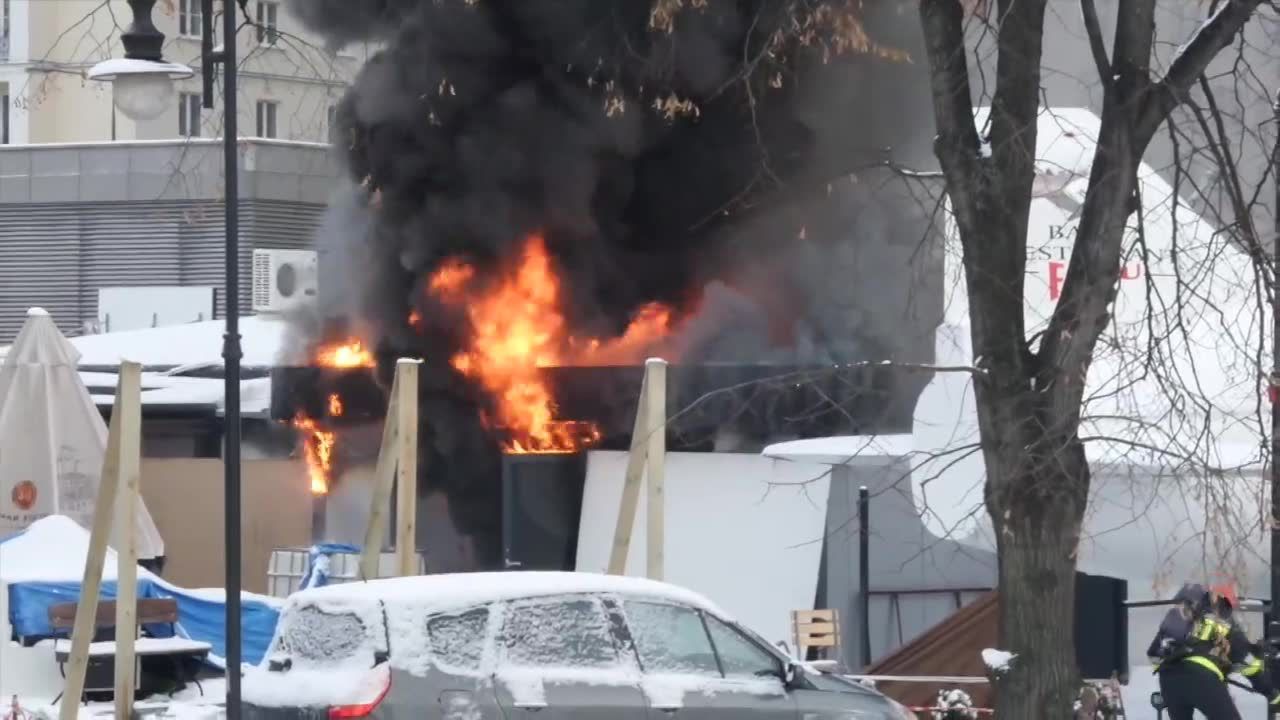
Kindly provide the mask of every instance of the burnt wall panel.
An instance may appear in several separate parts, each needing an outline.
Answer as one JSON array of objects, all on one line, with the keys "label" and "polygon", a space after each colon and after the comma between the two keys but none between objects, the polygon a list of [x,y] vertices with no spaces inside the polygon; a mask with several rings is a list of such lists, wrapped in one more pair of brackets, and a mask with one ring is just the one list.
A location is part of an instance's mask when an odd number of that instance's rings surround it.
[{"label": "burnt wall panel", "polygon": [[507,454],[503,459],[502,482],[502,524],[503,564],[507,569],[561,571],[573,570],[577,551],[578,532],[586,470],[586,457],[584,453],[568,454]]}]

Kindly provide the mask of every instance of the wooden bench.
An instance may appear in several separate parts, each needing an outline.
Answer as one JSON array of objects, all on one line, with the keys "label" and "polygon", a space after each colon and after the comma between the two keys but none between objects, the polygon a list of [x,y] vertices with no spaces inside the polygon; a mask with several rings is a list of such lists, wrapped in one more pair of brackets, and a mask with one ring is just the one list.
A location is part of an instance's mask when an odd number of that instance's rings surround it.
[{"label": "wooden bench", "polygon": [[[115,640],[98,640],[105,630],[115,630],[116,608],[115,601],[99,601],[94,622],[94,634],[90,645],[84,692],[114,692]],[[183,683],[194,683],[202,696],[203,689],[194,673],[188,671],[185,660],[204,660],[212,648],[210,644],[176,637],[164,638],[138,637],[135,641],[135,653],[140,666],[141,657],[166,657],[172,660],[177,677]],[[177,601],[165,598],[159,599],[149,598],[137,600],[136,618],[139,629],[148,625],[168,625],[171,631],[175,630],[179,618]],[[78,603],[62,603],[50,606],[48,613],[50,623],[56,633],[65,633],[69,636],[73,629]],[[65,678],[65,665],[70,657],[72,644],[69,637],[54,640],[54,650],[60,671]],[[141,672],[135,672],[135,678],[140,678]]]},{"label": "wooden bench", "polygon": [[839,657],[840,628],[838,612],[833,609],[792,611],[793,638],[797,647],[797,657],[807,661],[809,649],[816,648],[827,654],[827,660],[838,661]]}]

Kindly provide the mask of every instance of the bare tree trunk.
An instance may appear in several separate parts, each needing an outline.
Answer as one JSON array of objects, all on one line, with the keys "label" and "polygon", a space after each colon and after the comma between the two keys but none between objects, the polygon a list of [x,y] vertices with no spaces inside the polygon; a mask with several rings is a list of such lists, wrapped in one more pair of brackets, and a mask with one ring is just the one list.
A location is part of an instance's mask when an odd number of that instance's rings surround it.
[{"label": "bare tree trunk", "polygon": [[937,132],[936,147],[962,248],[976,365],[984,371],[975,387],[986,472],[985,501],[997,535],[1002,648],[1019,656],[996,686],[999,716],[1014,719],[1069,720],[1079,686],[1073,636],[1075,560],[1091,478],[1079,431],[1086,382],[1096,343],[1109,321],[1109,306],[1116,293],[1126,220],[1137,208],[1137,169],[1150,139],[1215,57],[1252,15],[1261,0],[1223,0],[1158,81],[1151,74],[1155,0],[1123,0],[1118,7],[1112,58],[1108,54],[1094,0],[1079,0],[1104,97],[1102,121],[1074,247],[1060,299],[1038,345],[1028,338],[1023,313],[1028,221],[1033,181],[1040,92],[1040,69],[1046,0],[998,0],[996,10],[998,57],[986,150],[975,126],[965,43],[965,6],[953,0],[920,0],[920,13],[929,62]]},{"label": "bare tree trunk", "polygon": [[1090,476],[1080,441],[1070,439],[1048,463],[1035,463],[1026,474],[997,478],[990,484],[1007,489],[1002,497],[989,505],[998,537],[1001,647],[1017,655],[1014,669],[998,683],[998,707],[1001,717],[1069,720],[1079,685],[1073,634],[1075,579],[1075,550],[1079,538]]}]

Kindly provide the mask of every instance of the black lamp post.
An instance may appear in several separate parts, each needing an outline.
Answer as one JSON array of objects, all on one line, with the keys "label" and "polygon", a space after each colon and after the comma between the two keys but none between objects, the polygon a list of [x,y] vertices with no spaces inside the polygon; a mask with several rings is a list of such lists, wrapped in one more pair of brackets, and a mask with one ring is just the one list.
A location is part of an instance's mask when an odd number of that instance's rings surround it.
[{"label": "black lamp post", "polygon": [[[1269,394],[1272,405],[1270,483],[1271,501],[1270,520],[1271,570],[1269,623],[1267,632],[1273,648],[1280,646],[1280,594],[1280,89],[1274,100],[1273,110],[1277,131],[1277,138],[1272,150],[1272,181],[1275,187],[1275,203],[1273,207],[1274,230],[1272,258],[1273,367],[1269,383]],[[1273,680],[1280,674],[1273,660],[1268,668]],[[1277,711],[1269,711],[1269,717],[1277,717]]]},{"label": "black lamp post", "polygon": [[[223,0],[223,46],[213,48],[213,0],[201,0],[203,106],[213,108],[213,73],[217,64],[223,71],[224,124],[223,133],[225,188],[225,281],[224,298],[226,321],[223,350],[225,387],[224,412],[225,580],[226,621],[225,654],[227,681],[226,716],[231,720],[240,718],[242,648],[241,627],[241,501],[240,484],[241,440],[239,295],[237,106],[236,99],[236,5],[243,7],[244,0]],[[121,35],[126,57],[99,62],[89,73],[89,78],[114,82],[113,93],[117,107],[133,120],[150,120],[174,105],[173,79],[191,77],[191,69],[164,61],[161,52],[165,36],[156,28],[151,18],[156,0],[127,0],[133,14],[132,25]]]}]

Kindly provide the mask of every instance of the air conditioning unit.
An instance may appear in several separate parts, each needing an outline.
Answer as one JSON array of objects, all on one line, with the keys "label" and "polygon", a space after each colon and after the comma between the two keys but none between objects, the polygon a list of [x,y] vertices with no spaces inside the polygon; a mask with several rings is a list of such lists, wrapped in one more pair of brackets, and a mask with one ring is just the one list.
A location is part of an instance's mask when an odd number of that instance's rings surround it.
[{"label": "air conditioning unit", "polygon": [[282,313],[315,302],[317,293],[318,276],[317,255],[316,251],[271,249],[255,249],[253,253],[252,272],[252,307],[255,313]]}]

